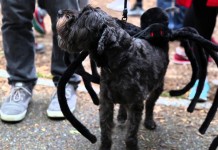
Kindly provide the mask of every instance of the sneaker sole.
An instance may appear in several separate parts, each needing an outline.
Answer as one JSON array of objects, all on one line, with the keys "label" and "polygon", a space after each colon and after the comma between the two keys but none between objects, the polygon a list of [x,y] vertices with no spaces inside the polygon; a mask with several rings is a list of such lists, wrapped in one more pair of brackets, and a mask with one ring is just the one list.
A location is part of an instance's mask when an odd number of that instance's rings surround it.
[{"label": "sneaker sole", "polygon": [[189,61],[185,62],[187,61],[181,61],[173,60],[173,63],[183,65],[183,64],[186,65],[191,63]]},{"label": "sneaker sole", "polygon": [[23,120],[25,118],[26,114],[27,111],[24,112],[18,115],[8,115],[1,112],[0,111],[1,119],[1,120],[9,122],[15,122]]},{"label": "sneaker sole", "polygon": [[[47,110],[47,116],[51,118],[65,118],[62,112],[60,111],[51,111]],[[73,109],[72,108],[71,113],[73,113],[75,109]]]}]

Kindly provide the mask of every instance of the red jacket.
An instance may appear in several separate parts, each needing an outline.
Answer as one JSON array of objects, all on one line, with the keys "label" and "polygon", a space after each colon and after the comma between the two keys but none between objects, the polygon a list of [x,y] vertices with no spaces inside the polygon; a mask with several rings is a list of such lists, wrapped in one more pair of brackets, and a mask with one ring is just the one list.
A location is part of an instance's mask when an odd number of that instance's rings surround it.
[{"label": "red jacket", "polygon": [[[176,1],[178,5],[184,6],[188,8],[191,6],[192,0],[178,0]],[[210,7],[218,7],[218,0],[207,0],[207,6]]]}]

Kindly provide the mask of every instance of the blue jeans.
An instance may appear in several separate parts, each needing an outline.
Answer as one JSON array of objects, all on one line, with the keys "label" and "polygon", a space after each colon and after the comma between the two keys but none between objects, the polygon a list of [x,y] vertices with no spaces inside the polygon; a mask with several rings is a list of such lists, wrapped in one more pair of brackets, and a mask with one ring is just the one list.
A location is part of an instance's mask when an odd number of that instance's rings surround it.
[{"label": "blue jeans", "polygon": [[[182,27],[183,27],[183,23],[185,15],[185,13],[187,9],[185,7],[181,6],[175,5],[178,9],[179,7],[179,12],[176,12],[176,11],[172,13],[173,12],[169,12],[168,14],[169,20],[169,28],[172,29],[178,29]],[[157,0],[157,6],[163,9],[165,9],[171,7],[172,7],[173,1],[174,0]]]},{"label": "blue jeans", "polygon": [[[37,79],[35,64],[34,37],[32,29],[32,25],[33,13],[35,9],[35,0],[2,0],[2,13],[3,17],[2,21],[3,23],[2,27],[3,45],[5,55],[7,63],[6,68],[10,76],[9,79],[9,84],[12,84],[16,82],[23,82],[33,87]],[[59,48],[57,40],[56,24],[57,14],[58,10],[63,9],[72,9],[79,10],[78,6],[78,0],[46,0],[44,2],[45,8],[51,18],[52,28],[53,33],[52,42],[53,46],[52,49],[51,68],[51,72],[53,76],[53,80],[55,85],[56,85],[67,67],[64,62],[64,52]],[[79,83],[80,79],[78,75],[74,74],[70,80],[70,82],[75,83]]]}]

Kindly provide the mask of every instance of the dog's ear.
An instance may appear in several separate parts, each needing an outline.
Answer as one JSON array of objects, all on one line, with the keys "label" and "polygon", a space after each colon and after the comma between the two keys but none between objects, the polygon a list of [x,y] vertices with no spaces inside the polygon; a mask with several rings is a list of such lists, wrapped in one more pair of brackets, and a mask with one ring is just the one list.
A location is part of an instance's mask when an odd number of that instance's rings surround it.
[{"label": "dog's ear", "polygon": [[115,28],[111,27],[107,27],[105,28],[104,28],[103,32],[98,42],[97,52],[99,55],[103,54],[103,53],[105,49],[105,47],[110,48],[107,46],[113,46],[116,42],[117,38],[116,36],[116,32]]}]

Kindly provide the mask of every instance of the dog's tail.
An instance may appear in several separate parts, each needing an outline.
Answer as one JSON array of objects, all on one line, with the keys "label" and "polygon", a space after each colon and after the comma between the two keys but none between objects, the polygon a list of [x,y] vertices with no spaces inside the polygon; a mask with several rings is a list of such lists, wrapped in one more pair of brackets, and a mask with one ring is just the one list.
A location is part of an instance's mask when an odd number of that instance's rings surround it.
[{"label": "dog's tail", "polygon": [[74,62],[70,65],[62,76],[58,84],[57,91],[58,99],[60,106],[62,112],[66,118],[79,132],[91,142],[94,143],[98,140],[97,139],[95,135],[91,134],[89,130],[78,120],[77,119],[71,112],[68,106],[67,101],[65,95],[65,87],[71,76],[75,71],[78,66],[81,65],[82,61],[88,56],[88,52],[86,51],[84,51],[80,53],[80,54]]}]

